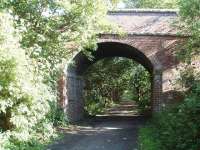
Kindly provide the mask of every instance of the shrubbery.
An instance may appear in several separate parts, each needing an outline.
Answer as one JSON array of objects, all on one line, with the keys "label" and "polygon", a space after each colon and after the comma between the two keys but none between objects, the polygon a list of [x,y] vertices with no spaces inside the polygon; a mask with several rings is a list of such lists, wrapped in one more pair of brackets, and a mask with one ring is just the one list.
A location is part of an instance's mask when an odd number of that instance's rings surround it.
[{"label": "shrubbery", "polygon": [[[19,36],[16,36],[18,31],[14,29],[13,24],[13,17],[5,13],[0,13],[0,32],[1,36],[0,47],[0,108],[0,126],[4,132],[0,135],[0,140],[1,150],[5,146],[11,146],[5,143],[13,142],[13,145],[10,149],[15,146],[16,141],[22,141],[26,142],[33,138],[38,139],[43,132],[43,136],[51,136],[53,132],[52,124],[45,120],[45,116],[50,109],[49,105],[49,101],[55,100],[55,95],[51,91],[48,86],[43,83],[43,78],[38,74],[34,71],[33,63],[30,58],[27,57],[24,50],[20,48],[19,40]],[[37,125],[37,130],[35,129]],[[37,134],[40,133],[40,135]]]},{"label": "shrubbery", "polygon": [[112,57],[114,58],[105,58],[97,62],[90,67],[85,73],[85,93],[84,91],[85,97],[84,97],[86,104],[86,109],[90,114],[94,115],[103,111],[107,107],[108,107],[114,103],[117,103],[123,100],[135,101],[138,105],[140,111],[143,112],[150,109],[151,84],[151,80],[150,73],[141,65],[137,63],[130,59],[124,58],[118,58]]},{"label": "shrubbery", "polygon": [[200,13],[199,0],[178,0],[179,4],[180,12],[181,27],[183,31],[182,33],[190,35],[189,39],[179,50],[177,54],[178,58],[183,62],[186,62],[187,64],[181,72],[181,76],[180,80],[178,80],[184,90],[187,90],[184,101],[180,104],[169,109],[164,111],[153,118],[152,122],[144,128],[141,129],[140,132],[139,142],[140,150],[198,150],[200,147],[200,99],[200,87],[199,68],[199,64],[193,65],[192,61],[196,61],[199,62],[199,58],[200,48],[199,44],[200,39],[200,35],[199,31],[200,27],[199,17]]},{"label": "shrubbery", "polygon": [[43,149],[43,144],[49,141],[54,134],[54,130],[53,126],[62,125],[67,122],[64,112],[57,103],[58,96],[57,85],[57,81],[62,73],[65,64],[74,53],[81,50],[84,51],[86,47],[94,48],[96,45],[96,35],[103,29],[110,30],[109,25],[102,19],[106,14],[106,7],[101,0],[73,1],[44,1],[40,0],[24,1],[2,0],[0,3],[0,149]]},{"label": "shrubbery", "polygon": [[191,80],[191,75],[185,75],[189,73],[184,73],[185,80],[190,80],[190,86],[188,87],[188,91],[183,102],[180,104],[162,112],[162,113],[156,115],[153,119],[150,124],[140,130],[140,134],[139,141],[140,150],[167,150],[171,149],[176,150],[198,150],[200,146],[200,133],[199,135],[200,127],[200,99],[199,101],[200,93],[200,82],[196,76],[196,80]]}]

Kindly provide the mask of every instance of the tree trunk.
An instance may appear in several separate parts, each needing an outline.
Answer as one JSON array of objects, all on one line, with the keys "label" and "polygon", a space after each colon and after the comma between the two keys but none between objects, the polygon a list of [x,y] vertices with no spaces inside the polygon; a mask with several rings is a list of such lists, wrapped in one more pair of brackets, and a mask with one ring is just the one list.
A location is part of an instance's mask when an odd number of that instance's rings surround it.
[{"label": "tree trunk", "polygon": [[0,114],[0,126],[4,131],[12,129],[13,125],[10,121],[11,115],[11,110],[9,109],[8,108],[5,114],[3,113]]},{"label": "tree trunk", "polygon": [[118,88],[114,88],[112,91],[112,101],[117,102],[121,101],[120,100],[120,94]]}]

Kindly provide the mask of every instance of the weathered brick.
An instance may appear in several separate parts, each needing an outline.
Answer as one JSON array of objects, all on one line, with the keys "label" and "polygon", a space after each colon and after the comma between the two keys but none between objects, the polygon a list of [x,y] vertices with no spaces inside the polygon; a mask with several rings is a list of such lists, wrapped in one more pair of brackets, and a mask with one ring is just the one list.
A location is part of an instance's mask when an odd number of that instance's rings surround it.
[{"label": "weathered brick", "polygon": [[[134,10],[132,11],[116,11],[108,13],[108,18],[113,21],[119,24],[122,28],[128,32],[127,35],[122,37],[116,34],[103,34],[99,35],[98,48],[97,50],[93,52],[94,59],[90,60],[85,56],[81,52],[75,55],[73,60],[76,64],[73,69],[68,69],[66,75],[65,74],[66,80],[62,79],[60,85],[65,87],[60,87],[61,93],[61,103],[66,109],[68,116],[71,121],[75,121],[79,120],[83,117],[84,111],[84,102],[82,94],[84,83],[81,76],[88,67],[97,61],[103,58],[108,57],[126,57],[134,60],[140,63],[151,73],[152,77],[152,110],[155,112],[160,111],[165,104],[177,98],[177,93],[174,89],[173,84],[170,84],[177,78],[176,69],[179,63],[174,54],[176,50],[176,46],[180,43],[184,42],[187,36],[177,36],[176,33],[177,32],[175,28],[170,26],[170,21],[174,20],[177,16],[176,11],[172,11],[168,10],[164,11],[154,10]],[[64,92],[61,90],[65,90]]]}]

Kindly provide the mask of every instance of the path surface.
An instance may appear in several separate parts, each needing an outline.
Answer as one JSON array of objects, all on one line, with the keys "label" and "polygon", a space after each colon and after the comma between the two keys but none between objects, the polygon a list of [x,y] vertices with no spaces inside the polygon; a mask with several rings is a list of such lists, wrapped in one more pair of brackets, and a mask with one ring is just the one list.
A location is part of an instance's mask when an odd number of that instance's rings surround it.
[{"label": "path surface", "polygon": [[52,150],[137,150],[137,138],[138,128],[143,125],[145,121],[144,117],[138,116],[134,111],[133,113],[134,105],[128,102],[123,102],[118,106],[110,109],[102,116],[98,116],[94,118],[86,121],[88,123],[83,123],[73,128],[64,130],[65,135],[64,138],[58,141],[53,145],[52,145],[47,149]]}]

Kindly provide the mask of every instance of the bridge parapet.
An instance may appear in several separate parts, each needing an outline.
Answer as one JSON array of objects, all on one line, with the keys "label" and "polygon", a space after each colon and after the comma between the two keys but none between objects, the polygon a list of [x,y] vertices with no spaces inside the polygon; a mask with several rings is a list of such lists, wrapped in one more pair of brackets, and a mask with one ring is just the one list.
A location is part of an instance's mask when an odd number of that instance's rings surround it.
[{"label": "bridge parapet", "polygon": [[120,27],[126,32],[129,34],[140,34],[159,35],[177,35],[178,31],[178,29],[172,24],[176,24],[178,19],[178,10],[174,10],[150,9],[133,9],[129,10],[117,10],[109,11],[107,17],[108,20],[115,23]]},{"label": "bridge parapet", "polygon": [[172,82],[176,80],[177,76],[176,71],[176,67],[180,64],[176,58],[175,53],[178,44],[184,42],[188,35],[177,35],[178,31],[176,27],[172,25],[178,18],[178,14],[177,10],[127,10],[109,11],[107,16],[110,21],[114,22],[122,28],[127,33],[125,36],[121,36],[115,33],[106,33],[99,35],[98,47],[96,51],[93,52],[94,59],[92,61],[87,58],[82,52],[78,53],[72,58],[75,63],[74,68],[69,68],[66,70],[65,83],[65,88],[60,89],[65,89],[63,99],[68,116],[69,120],[74,121],[80,120],[83,116],[84,112],[84,101],[82,93],[84,89],[84,82],[82,77],[84,72],[90,66],[100,59],[108,57],[124,57],[132,59],[143,65],[152,75],[152,110],[155,112],[160,111],[167,101],[175,100],[174,96],[178,92],[174,90]]}]

